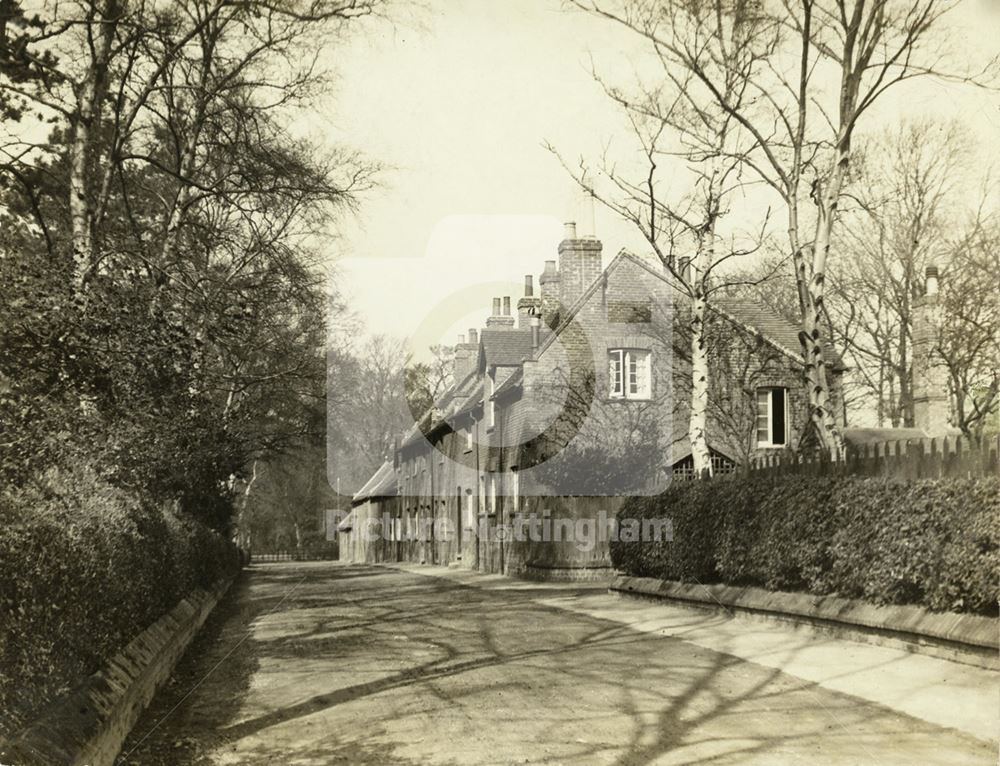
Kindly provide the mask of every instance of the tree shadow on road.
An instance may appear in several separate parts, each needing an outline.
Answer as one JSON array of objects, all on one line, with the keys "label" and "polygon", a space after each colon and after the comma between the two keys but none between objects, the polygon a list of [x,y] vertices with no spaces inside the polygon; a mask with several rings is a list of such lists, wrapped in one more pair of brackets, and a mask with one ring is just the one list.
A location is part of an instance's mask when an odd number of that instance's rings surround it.
[{"label": "tree shadow on road", "polygon": [[[328,569],[257,568],[217,612],[183,662],[172,684],[138,725],[132,739],[146,738],[126,762],[145,765],[239,763],[324,764],[521,762],[530,763],[612,763],[624,766],[658,763],[816,762],[839,756],[841,762],[907,762],[876,751],[886,742],[902,743],[923,756],[909,762],[973,762],[935,758],[943,730],[729,654],[702,649],[679,638],[634,630],[626,625],[540,603],[538,591],[478,589],[406,572],[387,579],[387,569],[331,565]],[[468,752],[469,740],[492,737],[483,751]],[[250,691],[254,673],[275,686]],[[718,615],[707,613],[691,623],[719,621]],[[407,733],[416,732],[424,744],[407,742]],[[200,679],[201,686],[185,701],[182,696]],[[458,741],[436,733],[462,731]],[[175,705],[176,709],[162,726],[155,725]]]}]

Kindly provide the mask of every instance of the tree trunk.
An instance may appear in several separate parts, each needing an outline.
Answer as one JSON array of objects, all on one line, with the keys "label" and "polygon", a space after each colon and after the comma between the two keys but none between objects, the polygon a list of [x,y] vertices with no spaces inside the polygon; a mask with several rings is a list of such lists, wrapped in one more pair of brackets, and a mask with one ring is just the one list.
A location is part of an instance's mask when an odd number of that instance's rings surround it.
[{"label": "tree trunk", "polygon": [[[820,445],[830,452],[842,451],[842,439],[831,402],[828,369],[823,342],[821,325],[825,295],[825,268],[830,248],[832,230],[849,157],[849,141],[842,136],[839,142],[838,155],[826,187],[817,200],[816,235],[812,247],[799,247],[794,254],[795,271],[802,312],[800,336],[805,363],[805,376],[809,393],[810,421],[816,432]],[[807,253],[813,257],[807,260]]]},{"label": "tree trunk", "polygon": [[250,494],[258,475],[257,471],[258,461],[253,460],[251,477],[247,483],[243,493],[243,497],[237,520],[237,525],[240,537],[243,541],[244,547],[249,550],[250,546],[250,540],[249,517],[248,511]]},{"label": "tree trunk", "polygon": [[705,334],[706,301],[699,286],[694,297],[692,306],[691,333],[692,388],[690,406],[689,435],[695,474],[700,478],[707,472],[710,476],[712,472],[710,451],[707,440],[707,413],[709,390],[709,370]]},{"label": "tree trunk", "polygon": [[121,9],[117,0],[108,0],[101,11],[97,11],[88,21],[89,32],[93,35],[92,57],[83,80],[76,88],[77,103],[76,116],[70,148],[69,204],[72,236],[72,251],[74,263],[74,282],[79,290],[94,262],[94,248],[90,198],[89,161],[91,157],[93,137],[99,132],[104,99],[107,91],[107,76],[113,42],[121,13]]}]

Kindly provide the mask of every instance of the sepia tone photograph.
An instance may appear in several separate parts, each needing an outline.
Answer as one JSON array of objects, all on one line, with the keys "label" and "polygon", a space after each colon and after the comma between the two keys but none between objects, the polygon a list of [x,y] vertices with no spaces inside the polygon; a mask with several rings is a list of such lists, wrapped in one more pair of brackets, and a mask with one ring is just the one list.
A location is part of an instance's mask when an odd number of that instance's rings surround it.
[{"label": "sepia tone photograph", "polygon": [[0,766],[415,766],[942,765],[1000,764],[1000,2],[996,0],[0,0]]}]

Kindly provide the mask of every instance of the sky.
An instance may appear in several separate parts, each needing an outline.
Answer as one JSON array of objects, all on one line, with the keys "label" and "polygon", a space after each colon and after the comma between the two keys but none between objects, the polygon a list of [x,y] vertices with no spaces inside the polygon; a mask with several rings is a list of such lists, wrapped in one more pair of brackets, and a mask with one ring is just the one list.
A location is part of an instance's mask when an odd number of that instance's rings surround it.
[{"label": "sky", "polygon": [[[521,296],[524,274],[540,274],[545,259],[555,259],[564,220],[580,220],[582,233],[596,233],[603,242],[605,264],[623,247],[641,254],[647,249],[630,225],[598,206],[590,212],[563,166],[544,144],[551,143],[572,163],[582,156],[594,160],[608,142],[620,141],[625,127],[590,74],[591,60],[599,70],[625,74],[641,52],[629,34],[591,16],[565,9],[560,0],[440,0],[419,14],[395,23],[375,22],[328,54],[337,75],[337,83],[318,108],[310,127],[325,141],[358,149],[386,166],[378,188],[364,195],[357,216],[338,223],[339,235],[327,252],[337,286],[369,331],[406,338],[419,358],[433,342],[455,343],[457,333],[483,325],[492,295]],[[957,119],[973,128],[983,152],[996,155],[1000,140],[1000,95],[969,87],[924,79],[890,92],[864,126],[869,130],[923,114]],[[1000,5],[994,0],[966,0],[949,22],[949,30],[973,56],[1000,55]]]}]

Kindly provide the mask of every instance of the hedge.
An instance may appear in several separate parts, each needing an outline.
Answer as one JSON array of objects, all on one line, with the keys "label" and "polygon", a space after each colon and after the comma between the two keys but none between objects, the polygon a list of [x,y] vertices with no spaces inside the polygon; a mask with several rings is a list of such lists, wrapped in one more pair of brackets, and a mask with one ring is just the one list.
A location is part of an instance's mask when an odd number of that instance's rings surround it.
[{"label": "hedge", "polygon": [[612,564],[625,574],[669,580],[756,586],[774,590],[801,591],[862,599],[879,604],[916,604],[932,609],[997,615],[1000,575],[1000,478],[901,481],[854,477],[737,475],[710,480],[674,484],[661,495],[628,499],[619,512],[619,519],[670,518],[674,537],[668,542],[616,541],[611,544]]},{"label": "hedge", "polygon": [[167,511],[144,507],[129,494],[108,484],[82,466],[70,472],[51,470],[30,486],[5,489],[0,495],[0,678],[0,736],[8,734],[38,713],[44,706],[82,681],[195,588],[205,587],[238,570],[238,554],[232,544],[200,524]]}]

